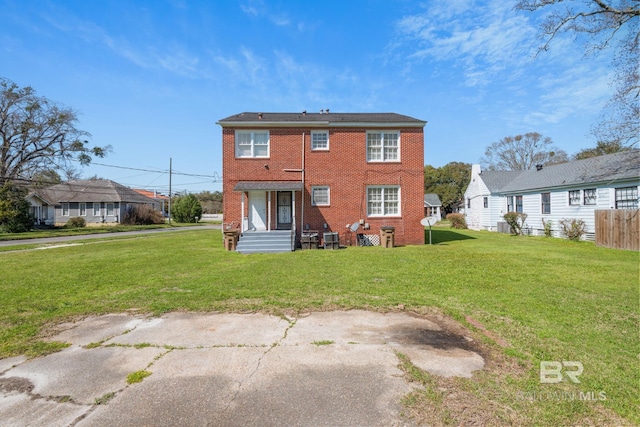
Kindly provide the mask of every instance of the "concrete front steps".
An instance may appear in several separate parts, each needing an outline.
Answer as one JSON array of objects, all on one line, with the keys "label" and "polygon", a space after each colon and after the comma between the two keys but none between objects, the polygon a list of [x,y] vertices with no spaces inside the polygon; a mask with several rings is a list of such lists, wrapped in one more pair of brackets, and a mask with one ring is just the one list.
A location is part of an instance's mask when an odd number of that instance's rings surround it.
[{"label": "concrete front steps", "polygon": [[271,231],[246,231],[241,234],[237,244],[236,251],[243,254],[258,253],[268,253],[289,252],[293,250],[292,243],[292,230],[273,230]]}]

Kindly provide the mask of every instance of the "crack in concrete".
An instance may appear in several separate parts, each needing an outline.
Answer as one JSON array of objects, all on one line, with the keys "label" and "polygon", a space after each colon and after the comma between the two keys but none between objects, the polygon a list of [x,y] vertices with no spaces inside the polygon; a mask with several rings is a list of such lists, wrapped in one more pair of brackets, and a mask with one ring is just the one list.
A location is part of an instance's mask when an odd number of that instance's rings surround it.
[{"label": "crack in concrete", "polygon": [[296,325],[297,319],[292,320],[285,317],[289,325],[285,330],[283,336],[279,340],[275,342],[262,354],[258,360],[254,369],[249,374],[246,378],[238,382],[238,388],[226,405],[222,412],[224,414],[235,400],[241,391],[244,383],[252,378],[256,373],[259,369],[262,361],[273,348],[277,347],[280,343],[286,339],[289,331],[291,329]]}]

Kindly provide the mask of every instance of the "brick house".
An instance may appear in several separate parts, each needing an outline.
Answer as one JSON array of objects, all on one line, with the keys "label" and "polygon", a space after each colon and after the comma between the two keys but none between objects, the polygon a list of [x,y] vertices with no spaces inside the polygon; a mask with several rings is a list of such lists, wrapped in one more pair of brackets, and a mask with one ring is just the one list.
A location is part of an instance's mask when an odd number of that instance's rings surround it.
[{"label": "brick house", "polygon": [[240,113],[217,122],[222,127],[224,212],[223,222],[241,228],[242,238],[251,233],[284,231],[292,243],[288,250],[293,250],[303,231],[317,230],[321,236],[326,232],[339,232],[343,245],[350,236],[348,226],[357,222],[362,224],[357,233],[376,235],[382,226],[395,226],[395,245],[424,244],[424,235],[420,220],[423,216],[424,121],[394,113],[332,113],[327,112],[318,113]]}]

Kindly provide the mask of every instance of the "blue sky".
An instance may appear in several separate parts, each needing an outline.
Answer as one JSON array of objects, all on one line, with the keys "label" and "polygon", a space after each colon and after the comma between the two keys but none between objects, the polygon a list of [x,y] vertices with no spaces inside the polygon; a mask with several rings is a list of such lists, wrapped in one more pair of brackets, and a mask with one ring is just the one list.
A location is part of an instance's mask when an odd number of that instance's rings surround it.
[{"label": "blue sky", "polygon": [[221,191],[221,183],[209,177],[221,175],[221,130],[216,121],[243,111],[295,112],[328,109],[334,112],[395,112],[428,121],[425,127],[425,163],[438,167],[452,161],[477,163],[488,145],[504,137],[535,131],[553,139],[555,145],[571,154],[596,144],[589,131],[613,90],[610,85],[613,72],[608,54],[584,58],[582,47],[567,36],[556,39],[551,50],[535,57],[538,45],[537,28],[542,15],[513,11],[513,1],[433,0],[311,1],[224,0],[210,1],[162,0],[47,1],[0,0],[0,75],[22,86],[31,86],[40,94],[80,112],[79,128],[92,133],[91,144],[113,146],[112,154],[95,162],[119,167],[93,165],[80,171],[86,178],[96,175],[130,186],[167,192],[169,159],[173,158],[173,172],[203,176],[173,175],[173,191]]}]

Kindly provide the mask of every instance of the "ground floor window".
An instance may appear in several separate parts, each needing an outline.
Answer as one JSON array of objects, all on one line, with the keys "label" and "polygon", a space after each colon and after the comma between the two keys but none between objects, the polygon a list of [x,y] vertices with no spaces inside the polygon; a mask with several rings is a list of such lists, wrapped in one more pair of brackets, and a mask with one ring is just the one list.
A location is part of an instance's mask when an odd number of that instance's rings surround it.
[{"label": "ground floor window", "polygon": [[488,197],[483,197],[483,204],[484,208],[488,208]]},{"label": "ground floor window", "polygon": [[400,215],[400,188],[397,186],[371,186],[367,188],[367,216],[396,216]]},{"label": "ground floor window", "polygon": [[523,196],[521,195],[515,197],[516,212],[523,213]]},{"label": "ground floor window", "polygon": [[79,206],[79,215],[82,216],[86,216],[86,203],[80,203]]},{"label": "ground floor window", "polygon": [[580,190],[571,190],[573,191],[569,191],[569,205],[580,205]]},{"label": "ground floor window", "polygon": [[328,186],[314,186],[311,188],[312,198],[312,206],[330,206],[330,194]]},{"label": "ground floor window", "polygon": [[63,203],[62,206],[62,216],[69,216],[69,204],[67,203]]},{"label": "ground floor window", "polygon": [[638,186],[633,187],[615,188],[615,205],[616,209],[638,209]]},{"label": "ground floor window", "polygon": [[541,193],[541,210],[542,214],[550,214],[551,212],[550,193],[546,192],[548,193]]},{"label": "ground floor window", "polygon": [[106,212],[107,216],[113,216],[114,214],[114,204],[112,203],[107,203],[106,206]]},{"label": "ground floor window", "polygon": [[584,192],[584,205],[595,205],[596,203],[596,193],[597,195],[596,189],[585,189]]},{"label": "ground floor window", "polygon": [[101,214],[101,205],[99,202],[97,203],[94,202],[93,205],[93,215],[96,216],[100,216]]}]

